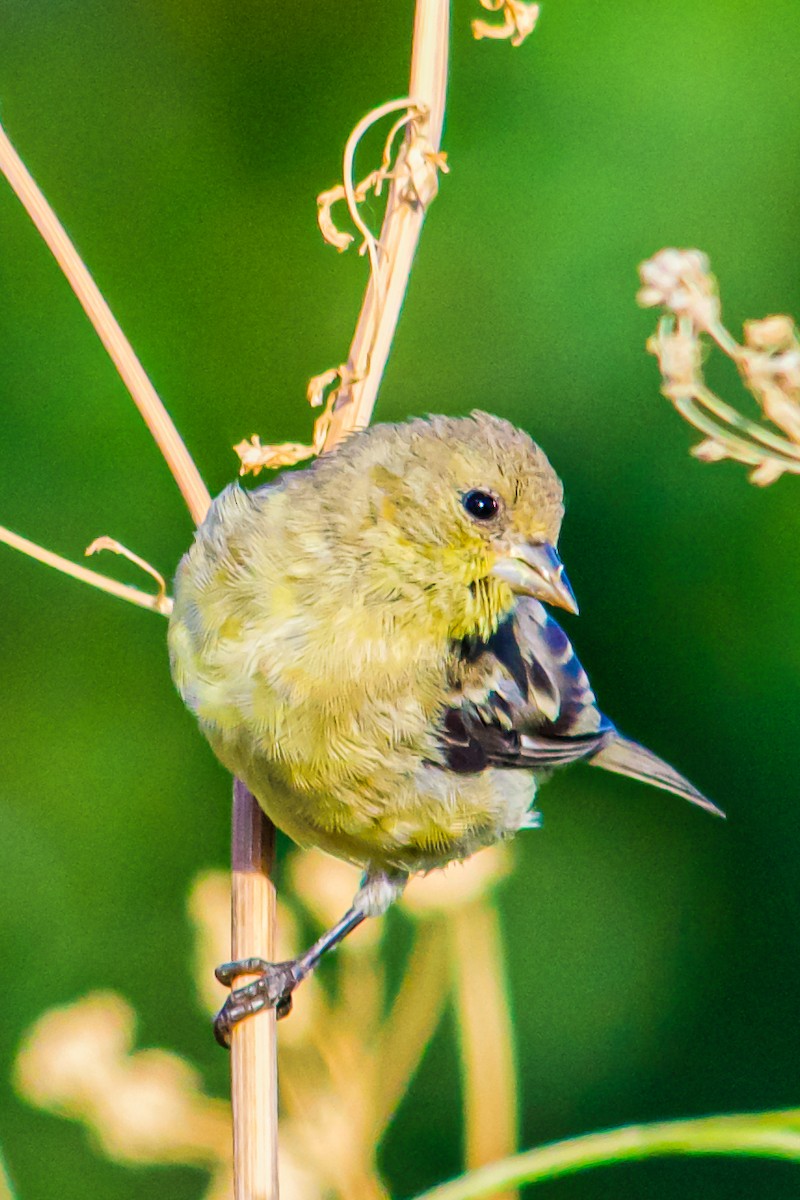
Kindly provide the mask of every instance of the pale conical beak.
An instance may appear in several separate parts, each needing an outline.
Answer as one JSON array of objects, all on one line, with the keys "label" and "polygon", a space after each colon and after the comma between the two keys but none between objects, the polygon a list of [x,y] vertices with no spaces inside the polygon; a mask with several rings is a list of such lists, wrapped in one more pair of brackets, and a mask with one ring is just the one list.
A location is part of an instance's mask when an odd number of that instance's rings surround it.
[{"label": "pale conical beak", "polygon": [[511,548],[507,556],[499,559],[491,570],[490,575],[505,581],[515,593],[530,595],[543,602],[563,608],[574,614],[578,614],[578,605],[558,554],[550,543],[541,544],[519,543]]}]

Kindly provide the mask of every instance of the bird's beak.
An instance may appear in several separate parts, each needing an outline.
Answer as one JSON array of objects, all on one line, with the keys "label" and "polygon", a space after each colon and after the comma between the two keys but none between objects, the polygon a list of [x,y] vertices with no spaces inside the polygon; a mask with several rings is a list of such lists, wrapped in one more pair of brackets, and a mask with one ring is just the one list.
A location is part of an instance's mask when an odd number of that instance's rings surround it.
[{"label": "bird's beak", "polygon": [[543,602],[563,608],[574,614],[578,614],[578,605],[558,554],[551,544],[518,543],[511,548],[507,555],[499,559],[491,570],[490,575],[505,581],[511,588],[513,592],[532,596]]}]

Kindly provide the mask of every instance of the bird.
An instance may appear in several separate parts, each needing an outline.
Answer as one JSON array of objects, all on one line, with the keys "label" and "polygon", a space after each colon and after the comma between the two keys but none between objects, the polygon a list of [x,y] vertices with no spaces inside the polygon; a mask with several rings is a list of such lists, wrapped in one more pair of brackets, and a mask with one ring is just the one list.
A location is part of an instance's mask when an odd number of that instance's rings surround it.
[{"label": "bird", "polygon": [[[300,846],[314,846],[363,868],[363,880],[349,911],[304,954],[284,964],[251,959],[218,967],[217,977],[233,989],[214,1023],[218,1041],[227,1046],[235,1023],[268,1006],[286,1015],[295,989],[327,952],[367,917],[381,916],[401,893],[410,876],[437,869],[541,823],[537,791],[553,770],[581,760],[669,791],[721,817],[723,812],[667,763],[622,733],[599,709],[589,679],[550,607],[579,611],[557,547],[564,512],[562,483],[542,449],[521,429],[498,417],[478,410],[465,417],[433,416],[371,426],[350,436],[335,450],[254,490],[231,484],[216,498],[177,571],[169,630],[170,663],[175,684],[219,760],[249,789],[272,822]],[[257,975],[246,987],[232,986],[245,973]]]}]

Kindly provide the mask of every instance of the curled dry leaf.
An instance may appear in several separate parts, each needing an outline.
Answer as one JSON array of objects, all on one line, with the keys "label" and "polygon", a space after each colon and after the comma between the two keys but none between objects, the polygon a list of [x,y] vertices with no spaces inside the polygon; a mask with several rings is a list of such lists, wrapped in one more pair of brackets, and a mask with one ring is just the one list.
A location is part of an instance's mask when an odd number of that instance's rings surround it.
[{"label": "curled dry leaf", "polygon": [[[344,185],[340,184],[319,194],[317,200],[318,211],[317,218],[319,227],[326,242],[334,246],[340,252],[346,251],[355,239],[351,233],[339,229],[333,220],[332,211],[333,205],[347,200]],[[382,167],[372,171],[354,187],[354,195],[358,204],[364,203],[371,190],[376,197],[380,196],[384,181],[392,177],[388,161]]]},{"label": "curled dry leaf", "polygon": [[287,443],[272,445],[262,445],[258,435],[253,435],[250,440],[244,440],[233,447],[240,460],[239,476],[250,474],[256,476],[264,469],[277,469],[295,464],[313,456],[315,452],[313,447],[297,443]]},{"label": "curled dry leaf", "polygon": [[427,137],[418,133],[411,140],[403,156],[402,165],[398,164],[396,176],[402,188],[403,199],[410,203],[418,204],[426,209],[438,193],[438,175],[440,171],[445,174],[449,173],[446,153],[442,151],[435,151]]},{"label": "curled dry leaf", "polygon": [[167,587],[165,579],[152,565],[111,537],[103,535],[93,540],[85,551],[85,556],[91,556],[100,551],[110,551],[125,558],[143,570],[155,580],[158,586],[158,591],[153,602],[154,609],[165,614],[170,614],[172,607],[172,602],[167,595]]},{"label": "curled dry leaf", "polygon": [[[321,193],[317,198],[319,226],[325,240],[341,252],[347,249],[355,239],[351,233],[339,229],[332,216],[333,206],[341,201],[348,204],[350,216],[363,238],[359,253],[370,252],[374,258],[378,241],[359,215],[358,206],[364,203],[370,193],[379,198],[386,182],[392,180],[400,181],[400,199],[427,207],[438,191],[437,171],[447,172],[446,155],[436,150],[420,130],[419,124],[427,119],[427,110],[407,100],[389,102],[373,110],[360,121],[348,140],[345,156],[343,183]],[[399,110],[402,115],[395,120],[386,138],[380,167],[373,170],[358,183],[353,183],[351,173],[355,150],[367,130],[378,121]],[[393,166],[397,134],[407,125],[416,130],[402,147]]]},{"label": "curled dry leaf", "polygon": [[333,220],[332,213],[332,206],[346,197],[342,184],[319,193],[317,200],[317,221],[324,240],[341,252],[346,251],[354,239],[352,234],[338,229]]},{"label": "curled dry leaf", "polygon": [[481,5],[489,12],[503,12],[503,24],[495,25],[480,19],[472,20],[472,32],[475,39],[480,40],[486,38],[500,40],[510,39],[512,46],[519,47],[534,30],[540,13],[540,5],[536,3],[524,3],[520,0],[480,0]]},{"label": "curled dry leaf", "polygon": [[311,407],[318,408],[324,404],[324,410],[315,421],[311,444],[289,443],[262,445],[259,435],[255,434],[248,440],[244,440],[233,447],[240,460],[239,476],[250,474],[257,476],[263,469],[278,469],[296,464],[322,453],[332,416],[333,409],[342,388],[353,384],[357,377],[346,364],[342,364],[310,379],[307,388],[307,398]]},{"label": "curled dry leaf", "polygon": [[345,363],[338,367],[330,369],[311,378],[307,386],[307,400],[311,407],[321,407],[329,394],[329,389],[335,384],[337,389],[341,388],[344,375],[348,369]]}]

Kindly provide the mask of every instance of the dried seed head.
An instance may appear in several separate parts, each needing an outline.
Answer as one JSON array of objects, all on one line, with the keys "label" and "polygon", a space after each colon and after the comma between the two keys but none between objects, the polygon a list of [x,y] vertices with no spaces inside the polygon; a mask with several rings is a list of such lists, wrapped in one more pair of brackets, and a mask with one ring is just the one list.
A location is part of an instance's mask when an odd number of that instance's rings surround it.
[{"label": "dried seed head", "polygon": [[676,328],[670,320],[666,318],[660,322],[656,333],[646,343],[646,349],[657,357],[664,381],[662,391],[672,402],[694,393],[700,376],[702,347],[696,337],[683,323]]},{"label": "dried seed head", "polygon": [[791,317],[783,315],[772,315],[760,320],[749,320],[744,323],[744,341],[747,346],[756,350],[771,352],[776,352],[787,350],[797,343],[794,322]]},{"label": "dried seed head", "polygon": [[206,1166],[229,1157],[228,1105],[203,1095],[198,1074],[182,1057],[164,1050],[133,1051],[136,1015],[125,999],[112,993],[93,993],[68,1006],[47,1011],[30,1030],[16,1063],[16,1083],[21,1094],[40,1107],[79,1119],[92,1129],[106,1153],[117,1161],[151,1163],[180,1162]]},{"label": "dried seed head", "polygon": [[[731,459],[753,467],[750,480],[763,487],[788,472],[800,475],[800,341],[792,318],[778,314],[744,324],[744,345],[739,344],[721,322],[717,287],[706,256],[698,250],[664,249],[639,267],[642,284],[637,300],[645,306],[662,306],[668,310],[646,348],[658,358],[662,376],[662,393],[673,402],[684,419],[707,436],[691,451],[699,460],[710,462]],[[737,366],[743,380],[767,418],[779,433],[735,410],[709,390],[702,373],[702,334],[706,334]]]},{"label": "dried seed head", "polygon": [[665,307],[676,315],[689,317],[699,329],[710,330],[719,321],[720,309],[715,280],[710,272],[708,258],[700,251],[668,248],[641,264],[639,270],[642,286],[636,298],[643,307]]}]

